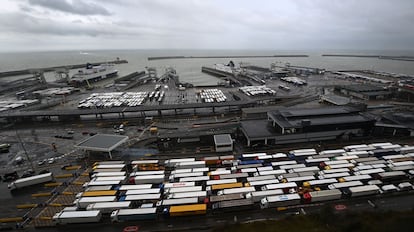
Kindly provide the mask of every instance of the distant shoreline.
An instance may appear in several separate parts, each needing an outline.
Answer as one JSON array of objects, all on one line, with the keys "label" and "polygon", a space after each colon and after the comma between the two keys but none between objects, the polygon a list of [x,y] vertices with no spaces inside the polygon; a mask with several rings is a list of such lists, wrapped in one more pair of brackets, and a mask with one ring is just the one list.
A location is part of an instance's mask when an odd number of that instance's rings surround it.
[{"label": "distant shoreline", "polygon": [[322,54],[322,56],[333,57],[351,57],[364,58],[368,58],[387,59],[392,60],[407,61],[414,61],[414,56],[396,56],[378,55],[365,55],[347,54]]},{"label": "distant shoreline", "polygon": [[148,57],[148,60],[154,60],[173,59],[201,59],[220,58],[265,58],[284,57],[310,57],[307,55],[255,55],[238,55],[234,56],[166,56],[152,57]]}]

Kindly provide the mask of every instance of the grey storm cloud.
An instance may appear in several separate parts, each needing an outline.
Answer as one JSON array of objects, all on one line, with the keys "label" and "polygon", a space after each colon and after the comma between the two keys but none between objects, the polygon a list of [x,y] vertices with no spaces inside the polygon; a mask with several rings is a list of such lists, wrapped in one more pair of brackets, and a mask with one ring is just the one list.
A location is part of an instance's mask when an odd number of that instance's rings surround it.
[{"label": "grey storm cloud", "polygon": [[[80,46],[87,40],[96,47],[117,47],[122,40],[122,47],[145,48],[260,49],[391,49],[414,50],[414,31],[411,26],[414,21],[414,1],[410,0],[344,0],[259,0],[255,1],[243,0],[82,0],[4,0],[3,5],[11,6],[0,12],[0,42],[14,44],[18,41],[24,41],[15,48],[38,47],[30,39],[35,37],[42,41],[55,42],[49,39],[50,36],[58,37],[62,41],[69,41]],[[61,41],[58,45],[65,49],[64,45]],[[48,49],[46,42],[43,48]]]},{"label": "grey storm cloud", "polygon": [[74,14],[85,15],[111,15],[111,14],[108,10],[101,6],[97,4],[82,0],[74,0],[70,1],[64,0],[29,0],[30,5],[39,6],[50,9]]}]

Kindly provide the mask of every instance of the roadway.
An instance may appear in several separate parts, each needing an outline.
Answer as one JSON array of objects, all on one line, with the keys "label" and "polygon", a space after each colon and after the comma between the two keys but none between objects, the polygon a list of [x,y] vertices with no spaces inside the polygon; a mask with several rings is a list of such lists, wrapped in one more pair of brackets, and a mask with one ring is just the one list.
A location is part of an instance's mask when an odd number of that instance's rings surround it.
[{"label": "roadway", "polygon": [[[317,205],[308,207],[308,205],[301,205],[295,208],[284,211],[278,211],[274,208],[261,210],[256,208],[251,210],[237,211],[218,213],[213,214],[209,213],[204,216],[188,216],[169,218],[161,218],[155,221],[141,221],[115,224],[107,223],[76,225],[66,225],[62,227],[53,228],[57,231],[72,231],[75,229],[80,232],[94,230],[105,232],[120,231],[126,226],[131,225],[139,225],[141,231],[210,231],[216,227],[230,224],[241,223],[247,223],[256,221],[281,219],[287,216],[304,213],[309,214],[317,214],[325,207],[322,205]],[[330,202],[323,205],[334,208],[337,204],[345,205],[346,209],[336,213],[343,213],[369,211],[405,211],[412,210],[412,204],[406,204],[414,201],[414,196],[412,193],[408,195],[398,196],[399,195],[365,197],[351,200],[341,200],[337,202]],[[36,231],[33,229],[28,227],[28,231]],[[369,201],[373,202],[375,206],[371,203]]]}]

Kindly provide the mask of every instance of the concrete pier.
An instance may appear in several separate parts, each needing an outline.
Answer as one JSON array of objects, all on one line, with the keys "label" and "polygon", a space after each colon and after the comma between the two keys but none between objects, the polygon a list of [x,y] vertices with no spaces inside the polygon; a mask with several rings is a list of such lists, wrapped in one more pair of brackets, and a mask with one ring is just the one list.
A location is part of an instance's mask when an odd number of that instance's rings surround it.
[{"label": "concrete pier", "polygon": [[[0,72],[0,78],[3,77],[15,76],[19,75],[32,74],[34,70],[35,71],[40,72],[52,72],[56,70],[57,69],[62,68],[73,69],[86,67],[86,64],[76,64],[72,65],[69,65],[57,66],[42,68],[36,68],[19,70],[9,71]],[[97,62],[91,63],[93,65],[97,65],[106,63],[113,64],[117,64],[128,63],[128,61],[126,60],[117,60],[113,61],[109,61]]]}]

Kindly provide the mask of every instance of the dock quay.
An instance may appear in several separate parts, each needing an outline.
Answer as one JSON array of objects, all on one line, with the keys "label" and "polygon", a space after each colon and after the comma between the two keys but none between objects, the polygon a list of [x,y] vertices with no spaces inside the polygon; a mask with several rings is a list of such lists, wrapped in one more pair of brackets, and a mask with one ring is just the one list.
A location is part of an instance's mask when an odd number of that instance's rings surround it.
[{"label": "dock quay", "polygon": [[216,69],[203,66],[202,68],[202,72],[214,76],[224,79],[226,79],[233,83],[237,85],[242,85],[242,83],[237,79],[232,75],[234,74],[229,73],[219,70]]},{"label": "dock quay", "polygon": [[152,57],[148,57],[148,60],[154,60],[173,59],[201,59],[220,58],[268,58],[287,57],[308,57],[308,55],[240,55],[238,56],[168,56]]},{"label": "dock quay", "polygon": [[[0,78],[3,77],[15,76],[20,75],[31,74],[34,72],[52,72],[60,68],[71,69],[82,68],[86,66],[86,63],[82,64],[65,65],[61,66],[55,66],[43,68],[32,68],[20,70],[8,71],[0,72]],[[128,63],[128,61],[126,60],[112,60],[114,61],[110,61],[94,62],[89,64],[96,65],[97,65],[105,63],[112,64],[119,64]]]}]

